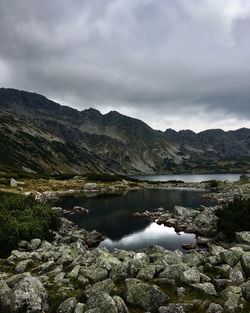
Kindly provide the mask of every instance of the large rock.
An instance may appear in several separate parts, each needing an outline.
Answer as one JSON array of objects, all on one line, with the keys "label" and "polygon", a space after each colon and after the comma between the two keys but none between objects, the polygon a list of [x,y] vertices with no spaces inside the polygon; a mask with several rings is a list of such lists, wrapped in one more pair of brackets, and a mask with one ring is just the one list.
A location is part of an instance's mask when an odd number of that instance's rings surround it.
[{"label": "large rock", "polygon": [[242,231],[244,232],[236,232],[236,240],[240,243],[242,243],[250,245],[250,232],[246,231]]},{"label": "large rock", "polygon": [[228,287],[221,292],[220,295],[223,299],[225,301],[224,304],[224,308],[226,312],[233,312],[237,309],[239,305],[239,301],[242,294],[241,289],[240,287],[235,286],[231,286],[229,287]]},{"label": "large rock", "polygon": [[73,298],[69,298],[63,301],[58,307],[56,311],[56,313],[70,313],[74,312],[74,310],[77,304],[77,302],[76,298],[72,297]]},{"label": "large rock", "polygon": [[42,283],[35,277],[29,276],[31,277],[26,277],[21,280],[15,285],[11,291],[10,300],[10,308],[11,312],[15,312],[40,313],[44,313],[48,311],[47,294],[45,289]]},{"label": "large rock", "polygon": [[0,312],[3,312],[7,311],[10,305],[10,294],[11,290],[8,286],[5,281],[1,280],[0,281]]},{"label": "large rock", "polygon": [[87,278],[91,281],[95,283],[99,281],[101,281],[107,278],[108,278],[108,271],[105,269],[98,267],[97,267],[94,265],[86,268],[81,268],[80,272]]},{"label": "large rock", "polygon": [[199,283],[200,281],[200,274],[198,270],[194,269],[190,269],[185,271],[181,274],[180,278],[181,282],[185,283],[186,284]]},{"label": "large rock", "polygon": [[87,183],[84,185],[84,189],[89,191],[96,190],[98,185],[95,183]]},{"label": "large rock", "polygon": [[27,267],[32,266],[34,263],[35,262],[31,259],[26,259],[28,260],[23,260],[17,263],[16,268],[15,266],[15,271],[18,273],[24,273],[26,271]]},{"label": "large rock", "polygon": [[217,293],[213,284],[211,283],[196,283],[191,285],[194,289],[205,294],[206,295],[212,295],[216,296],[217,294]]},{"label": "large rock", "polygon": [[41,244],[41,240],[38,238],[34,238],[36,239],[32,239],[29,244],[28,247],[29,250],[35,250],[39,248]]},{"label": "large rock", "polygon": [[134,306],[136,306],[144,310],[150,311],[154,311],[160,306],[164,304],[168,301],[169,298],[167,294],[165,293],[155,285],[151,285],[144,283],[137,279],[126,279],[126,286],[127,290],[126,295],[127,302]]},{"label": "large rock", "polygon": [[250,253],[248,252],[242,255],[241,263],[242,261],[242,266],[247,277],[250,277]]},{"label": "large rock", "polygon": [[86,304],[88,308],[90,311],[88,312],[113,313],[120,313],[118,310],[116,302],[108,293],[104,292],[93,295],[89,298]]},{"label": "large rock", "polygon": [[109,294],[112,292],[115,287],[115,285],[111,278],[109,278],[100,282],[98,282],[88,288],[87,287],[85,292],[88,297],[90,297],[92,295],[98,294],[102,292],[105,292]]}]

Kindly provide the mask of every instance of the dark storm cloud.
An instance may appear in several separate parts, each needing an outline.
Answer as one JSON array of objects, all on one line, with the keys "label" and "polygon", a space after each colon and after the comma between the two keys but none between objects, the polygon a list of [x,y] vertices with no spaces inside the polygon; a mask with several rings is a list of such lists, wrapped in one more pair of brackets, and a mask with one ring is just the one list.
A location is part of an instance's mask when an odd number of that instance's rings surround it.
[{"label": "dark storm cloud", "polygon": [[238,0],[188,0],[71,0],[45,0],[41,1],[27,0],[0,0],[0,85],[34,91],[63,103],[82,109],[93,106],[105,112],[111,108],[143,119],[153,126],[164,129],[168,127],[202,129],[208,127],[236,128],[250,125],[250,38],[249,34],[250,20],[250,1]]}]

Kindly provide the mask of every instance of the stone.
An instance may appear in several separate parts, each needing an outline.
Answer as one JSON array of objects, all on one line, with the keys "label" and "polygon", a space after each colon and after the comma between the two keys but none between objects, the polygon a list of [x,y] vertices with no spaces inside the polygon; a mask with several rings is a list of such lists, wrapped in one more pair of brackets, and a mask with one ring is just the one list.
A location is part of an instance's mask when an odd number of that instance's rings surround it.
[{"label": "stone", "polygon": [[88,299],[86,304],[89,310],[90,309],[97,309],[97,311],[91,311],[89,312],[112,313],[119,313],[117,308],[115,300],[107,293],[105,292],[97,294],[96,294],[92,296]]},{"label": "stone", "polygon": [[189,269],[189,266],[187,264],[180,262],[182,263],[173,264],[169,266],[167,266],[165,270],[159,274],[160,279],[161,278],[165,278],[177,280],[179,279],[183,272]]},{"label": "stone", "polygon": [[69,298],[63,301],[58,307],[56,311],[56,313],[73,313],[75,308],[77,304],[77,302],[76,298],[72,297],[73,298]]},{"label": "stone", "polygon": [[206,311],[206,313],[223,313],[223,307],[222,309],[221,305],[215,303],[211,303]]},{"label": "stone", "polygon": [[82,287],[84,287],[88,285],[89,285],[89,280],[84,276],[80,274],[79,276],[78,274],[77,280]]},{"label": "stone", "polygon": [[27,243],[29,242],[25,240],[21,240],[20,242],[19,240],[18,247],[20,249],[26,249],[27,248],[29,243]]},{"label": "stone", "polygon": [[201,265],[204,261],[205,257],[200,253],[194,252],[190,252],[192,253],[187,253],[183,256],[182,260],[183,262],[188,264],[189,266],[193,266],[192,267]]},{"label": "stone", "polygon": [[236,286],[231,286],[229,287],[228,287],[221,292],[220,295],[224,300],[224,308],[226,312],[234,312],[236,308],[237,309],[239,305],[239,301],[242,294],[241,293],[241,288]]},{"label": "stone", "polygon": [[69,272],[68,277],[72,279],[76,279],[79,273],[79,271],[81,267],[80,265],[75,265],[77,266],[73,266],[75,267]]},{"label": "stone", "polygon": [[108,278],[108,271],[102,268],[97,267],[94,265],[91,266],[86,268],[81,268],[80,272],[91,281],[94,283],[100,281],[104,280],[104,279]]},{"label": "stone", "polygon": [[166,303],[169,299],[168,295],[161,290],[160,288],[155,285],[150,285],[141,281],[137,279],[127,279],[125,280],[127,292],[126,293],[126,298],[127,302],[134,306],[136,306],[144,310],[153,311],[155,310],[160,306]]},{"label": "stone", "polygon": [[56,266],[55,262],[52,260],[47,262],[46,262],[42,264],[38,267],[38,270],[44,273],[44,272],[48,272],[49,271],[54,267]]},{"label": "stone", "polygon": [[21,280],[26,277],[30,277],[32,275],[28,272],[23,273],[14,275],[13,275],[7,278],[6,281],[7,285],[11,288],[13,288],[15,284],[19,282]]},{"label": "stone", "polygon": [[194,269],[191,269],[184,271],[180,276],[181,283],[182,282],[186,284],[199,283],[200,281],[200,274],[198,270]]},{"label": "stone", "polygon": [[241,231],[243,232],[236,232],[236,238],[237,242],[250,245],[250,232],[246,231]]},{"label": "stone", "polygon": [[127,307],[122,298],[118,296],[114,296],[113,299],[115,302],[117,308],[117,312],[120,313],[129,313],[129,311]]},{"label": "stone", "polygon": [[24,273],[26,271],[27,267],[34,265],[34,260],[30,259],[26,259],[28,260],[23,260],[17,263],[16,268],[15,266],[15,271],[18,273]]},{"label": "stone", "polygon": [[227,251],[222,247],[217,245],[212,244],[207,245],[209,246],[208,252],[212,255],[218,256],[222,253],[221,252]]},{"label": "stone", "polygon": [[17,187],[18,186],[18,182],[13,178],[11,178],[10,181],[10,186],[13,187]]},{"label": "stone", "polygon": [[236,265],[240,259],[240,255],[233,251],[227,250],[226,250],[222,252],[221,251],[220,255],[222,262],[224,262],[232,267]]},{"label": "stone", "polygon": [[10,304],[10,292],[11,290],[8,285],[7,285],[5,281],[1,280],[0,281],[0,310],[4,312],[6,311],[7,312],[9,308]]},{"label": "stone", "polygon": [[28,247],[29,250],[36,250],[40,247],[41,243],[41,240],[38,238],[34,239],[32,239],[29,244]]},{"label": "stone", "polygon": [[19,281],[13,288],[11,292],[10,299],[10,311],[16,312],[43,313],[47,312],[48,310],[47,294],[45,289],[43,285],[39,279],[35,277],[29,276]]},{"label": "stone", "polygon": [[243,254],[241,260],[242,266],[247,277],[250,277],[250,254],[249,252],[245,252],[247,253]]},{"label": "stone", "polygon": [[74,313],[83,313],[85,311],[86,307],[87,306],[83,303],[77,303],[74,310]]},{"label": "stone", "polygon": [[85,189],[89,191],[91,191],[97,189],[97,186],[99,186],[95,183],[85,183],[84,188]]},{"label": "stone", "polygon": [[139,270],[139,271],[136,278],[142,280],[146,281],[151,280],[154,276],[156,272],[155,266],[151,265],[147,266]]},{"label": "stone", "polygon": [[100,282],[98,282],[88,288],[86,288],[85,292],[88,298],[89,297],[92,295],[98,294],[102,292],[105,292],[109,294],[112,292],[115,287],[115,285],[111,278],[109,278]]},{"label": "stone", "polygon": [[168,304],[170,305],[160,307],[159,309],[159,313],[186,313],[187,311],[187,309],[189,313],[193,306],[192,304]]},{"label": "stone", "polygon": [[206,295],[212,295],[216,296],[217,294],[217,293],[213,284],[211,283],[196,283],[191,285],[194,289],[205,294]]}]

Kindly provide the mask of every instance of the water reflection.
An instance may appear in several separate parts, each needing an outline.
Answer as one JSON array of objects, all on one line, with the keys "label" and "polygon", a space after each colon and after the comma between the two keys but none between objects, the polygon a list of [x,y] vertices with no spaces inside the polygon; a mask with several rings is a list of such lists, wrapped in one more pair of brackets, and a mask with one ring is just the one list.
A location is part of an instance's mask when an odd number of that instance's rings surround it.
[{"label": "water reflection", "polygon": [[167,174],[163,175],[151,175],[133,176],[138,179],[143,179],[151,181],[161,181],[176,180],[180,180],[186,182],[199,182],[211,180],[230,181],[238,181],[240,177],[241,174]]},{"label": "water reflection", "polygon": [[[172,210],[175,205],[182,205],[188,207],[198,207],[202,204],[207,206],[216,202],[204,199],[201,199],[201,192],[188,191],[184,190],[140,190],[133,192],[129,192],[124,195],[117,195],[90,197],[86,197],[82,195],[64,197],[54,204],[70,210],[74,205],[81,206],[89,209],[89,215],[77,214],[67,217],[80,226],[90,231],[94,229],[98,231],[114,242],[123,242],[123,249],[128,241],[124,239],[128,237],[138,235],[132,238],[142,238],[141,235],[146,233],[148,245],[153,244],[153,237],[158,236],[163,243],[168,237],[172,240],[174,238],[169,232],[166,237],[167,228],[163,230],[163,226],[155,228],[154,236],[148,231],[152,229],[151,222],[133,215],[136,212],[142,212],[146,210],[152,211],[162,206],[165,210]],[[165,234],[165,239],[160,235]],[[179,245],[178,241],[172,241]]]},{"label": "water reflection", "polygon": [[159,225],[155,223],[150,223],[146,228],[142,230],[126,236],[119,240],[112,240],[108,238],[103,241],[99,246],[104,246],[111,250],[115,248],[122,249],[134,250],[143,248],[147,247],[151,245],[157,245],[162,246],[169,250],[173,250],[177,248],[181,249],[181,245],[184,243],[191,243],[195,242],[195,235],[191,234],[186,234],[182,232],[178,234],[175,232],[174,228],[166,227],[162,225]]}]

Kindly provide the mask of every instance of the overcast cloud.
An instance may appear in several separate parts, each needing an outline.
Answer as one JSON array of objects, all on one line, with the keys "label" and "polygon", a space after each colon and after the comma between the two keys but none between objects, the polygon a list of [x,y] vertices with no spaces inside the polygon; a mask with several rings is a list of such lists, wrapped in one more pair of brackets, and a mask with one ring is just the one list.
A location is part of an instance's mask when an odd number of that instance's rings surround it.
[{"label": "overcast cloud", "polygon": [[165,130],[165,128],[202,130],[208,128],[233,129],[243,127],[250,127],[250,0],[244,0],[70,0],[0,0],[0,85],[37,92],[61,103],[80,109],[95,107],[104,113],[113,110],[142,119],[154,128]]}]

